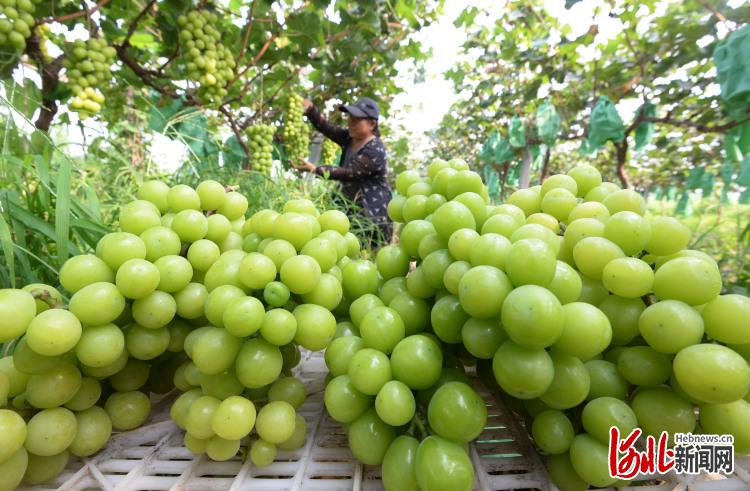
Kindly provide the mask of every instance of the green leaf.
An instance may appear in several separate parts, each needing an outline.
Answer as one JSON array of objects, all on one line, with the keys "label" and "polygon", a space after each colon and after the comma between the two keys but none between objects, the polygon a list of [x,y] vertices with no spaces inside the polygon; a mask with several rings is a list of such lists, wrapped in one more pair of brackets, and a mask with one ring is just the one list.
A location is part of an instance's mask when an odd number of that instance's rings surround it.
[{"label": "green leaf", "polygon": [[70,229],[71,177],[71,161],[65,157],[61,162],[58,171],[56,194],[55,227],[57,247],[57,257],[58,265],[61,267],[68,257],[68,250]]},{"label": "green leaf", "polygon": [[238,170],[242,169],[244,163],[246,162],[247,158],[236,136],[233,135],[227,139],[223,146],[222,153],[224,166],[229,168]]},{"label": "green leaf", "polygon": [[20,276],[24,283],[32,283],[37,282],[37,278],[32,269],[27,256],[23,251],[27,246],[26,236],[27,234],[26,230],[19,221],[13,221],[12,223],[15,242],[14,245],[18,250],[16,252],[16,256],[21,267],[22,272]]},{"label": "green leaf", "polygon": [[75,229],[81,229],[89,231],[99,235],[104,235],[111,231],[100,223],[78,218],[73,218],[70,223],[71,227]]},{"label": "green leaf", "polygon": [[479,13],[479,9],[475,6],[464,8],[460,15],[455,19],[454,24],[456,27],[469,26],[473,24],[474,20]]},{"label": "green leaf", "polygon": [[133,47],[141,49],[145,49],[158,47],[159,43],[155,40],[154,36],[148,33],[142,32],[137,32],[132,35],[130,39],[130,43]]},{"label": "green leaf", "polygon": [[88,205],[88,209],[96,220],[101,221],[101,207],[100,202],[94,190],[91,186],[87,185],[82,185],[86,198]]},{"label": "green leaf", "polygon": [[13,241],[9,227],[3,213],[0,213],[0,245],[2,245],[2,249],[5,257],[9,275],[10,284],[13,289],[16,285],[15,268],[15,264],[13,248]]},{"label": "green leaf", "polygon": [[174,116],[180,112],[184,106],[182,99],[168,99],[167,104],[160,106],[158,106],[159,98],[158,94],[154,96],[148,112],[148,124],[150,129],[159,132],[163,132]]}]

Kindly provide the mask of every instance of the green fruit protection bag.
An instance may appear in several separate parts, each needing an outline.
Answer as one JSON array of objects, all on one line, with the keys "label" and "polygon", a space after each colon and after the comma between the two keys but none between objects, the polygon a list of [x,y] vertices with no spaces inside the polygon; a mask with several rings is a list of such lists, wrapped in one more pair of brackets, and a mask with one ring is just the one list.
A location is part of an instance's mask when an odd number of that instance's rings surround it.
[{"label": "green fruit protection bag", "polygon": [[722,204],[729,204],[729,190],[731,186],[732,182],[732,178],[734,173],[734,166],[733,162],[729,160],[725,160],[720,172],[723,183],[721,198]]},{"label": "green fruit protection bag", "polygon": [[508,175],[506,180],[506,184],[515,187],[519,185],[520,176],[520,172],[523,165],[523,162],[519,162],[515,165],[512,165],[509,170]]},{"label": "green fruit protection bag", "polygon": [[[639,151],[651,141],[654,131],[654,124],[650,122],[642,122],[635,128],[635,150]],[[654,117],[656,113],[656,107],[653,103],[645,102],[636,113],[636,118],[640,112],[643,111],[645,117]]]},{"label": "green fruit protection bag", "polygon": [[589,141],[585,139],[581,141],[581,144],[578,150],[578,152],[580,156],[589,157],[595,154],[596,150],[597,149],[592,149],[589,143]]},{"label": "green fruit protection bag", "polygon": [[536,116],[536,124],[539,137],[543,142],[549,146],[554,145],[560,130],[561,125],[561,121],[555,107],[549,100],[547,100],[537,109]]},{"label": "green fruit protection bag", "polygon": [[592,112],[589,127],[588,141],[590,150],[596,151],[609,141],[620,142],[624,137],[624,123],[617,110],[614,103],[606,96],[600,96]]},{"label": "green fruit protection bag", "polygon": [[515,157],[515,152],[513,148],[507,139],[503,138],[498,143],[495,149],[495,162],[501,164],[511,160]]},{"label": "green fruit protection bag", "polygon": [[524,123],[522,119],[518,116],[514,116],[511,120],[509,124],[509,135],[510,145],[516,148],[523,148],[526,144]]},{"label": "green fruit protection bag", "polygon": [[741,152],[745,155],[750,154],[750,122],[747,122],[737,128],[737,142]]},{"label": "green fruit protection bag", "polygon": [[733,162],[740,162],[742,159],[742,153],[737,143],[737,139],[732,133],[725,135],[724,140],[724,147],[726,159]]},{"label": "green fruit protection bag", "polygon": [[677,188],[674,188],[676,187],[669,185],[666,192],[666,197],[668,201],[674,201],[676,197],[677,192]]},{"label": "green fruit protection bag", "polygon": [[482,173],[484,178],[490,199],[493,202],[500,198],[500,183],[498,174],[492,166],[486,165],[482,169]]},{"label": "green fruit protection bag", "polygon": [[750,71],[750,25],[746,25],[730,35],[717,45],[713,56],[717,71],[717,79],[720,85],[720,97],[732,115],[742,115],[750,104],[750,79],[747,75]]},{"label": "green fruit protection bag", "polygon": [[489,137],[484,143],[481,151],[479,156],[482,161],[490,163],[494,161],[496,149],[498,142],[499,136],[497,130],[493,130]]},{"label": "green fruit protection bag", "polygon": [[654,192],[655,198],[657,201],[662,199],[664,195],[664,190],[661,186],[657,186]]},{"label": "green fruit protection bag", "polygon": [[745,186],[750,187],[750,155],[745,157],[740,166],[740,171],[738,176],[736,180],[736,183],[741,186]]},{"label": "green fruit protection bag", "polygon": [[677,204],[675,211],[675,213],[683,216],[688,217],[692,214],[692,209],[690,201],[690,194],[688,190],[684,190],[681,195]]},{"label": "green fruit protection bag", "polygon": [[715,183],[715,175],[710,173],[706,173],[703,177],[701,186],[702,192],[702,197],[706,198],[711,196]]},{"label": "green fruit protection bag", "polygon": [[539,145],[535,145],[531,146],[530,150],[532,158],[532,163],[531,167],[534,172],[539,171],[543,166],[545,155],[548,147],[543,144]]},{"label": "green fruit protection bag", "polygon": [[691,169],[686,183],[686,188],[690,190],[694,190],[700,188],[703,176],[705,172],[705,167],[695,167]]}]

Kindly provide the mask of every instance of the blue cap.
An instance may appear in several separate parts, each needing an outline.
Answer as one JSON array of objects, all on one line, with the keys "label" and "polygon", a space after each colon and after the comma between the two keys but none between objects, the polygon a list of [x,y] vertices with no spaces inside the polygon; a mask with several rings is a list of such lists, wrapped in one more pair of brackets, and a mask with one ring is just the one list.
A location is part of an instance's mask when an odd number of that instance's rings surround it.
[{"label": "blue cap", "polygon": [[349,113],[353,116],[360,118],[368,118],[377,120],[379,117],[379,108],[377,104],[373,99],[365,97],[361,99],[355,104],[345,104],[338,107],[340,111]]}]

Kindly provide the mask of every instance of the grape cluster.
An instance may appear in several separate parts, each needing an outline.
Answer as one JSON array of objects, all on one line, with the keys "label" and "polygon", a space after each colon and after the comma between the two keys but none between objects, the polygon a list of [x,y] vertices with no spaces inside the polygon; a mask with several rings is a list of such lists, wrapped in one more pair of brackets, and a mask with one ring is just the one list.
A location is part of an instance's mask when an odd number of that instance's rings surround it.
[{"label": "grape cluster", "polygon": [[321,164],[327,166],[333,165],[339,150],[339,146],[333,141],[328,139],[324,139],[322,146],[321,153]]},{"label": "grape cluster", "polygon": [[31,30],[37,21],[34,17],[35,5],[42,0],[2,0],[0,3],[0,46],[9,46],[19,53],[24,51],[26,47],[26,41],[31,35]]},{"label": "grape cluster", "polygon": [[185,447],[216,460],[230,460],[238,451],[244,438],[254,465],[270,465],[277,451],[303,447],[307,436],[307,422],[297,411],[306,399],[306,386],[291,373],[301,359],[300,349],[323,350],[334,335],[337,325],[332,311],[341,300],[341,267],[360,253],[358,240],[348,232],[349,221],[341,211],[320,213],[309,200],[289,200],[281,212],[262,210],[246,220],[247,198],[215,181],[204,181],[195,188],[149,180],[139,188],[138,199],[120,207],[118,231],[103,236],[93,253],[70,258],[60,269],[60,283],[70,298],[66,308],[59,290],[47,285],[29,285],[22,289],[0,289],[0,344],[16,340],[13,355],[0,359],[0,474],[4,488],[13,489],[22,480],[33,485],[53,478],[64,469],[71,455],[86,458],[105,446],[113,430],[128,431],[146,423],[151,411],[150,393],[164,394],[175,388],[183,392],[172,404],[170,416],[185,431]]},{"label": "grape cluster", "polygon": [[227,95],[226,85],[234,76],[235,61],[230,49],[222,43],[221,33],[216,27],[218,18],[216,14],[204,10],[193,11],[188,14],[178,17],[178,24],[181,29],[179,36],[189,78],[200,84],[198,95],[205,104],[216,105]]},{"label": "grape cluster", "polygon": [[283,138],[287,155],[290,160],[295,161],[308,158],[309,152],[309,137],[308,130],[303,120],[303,99],[298,93],[292,93],[288,98],[286,107],[283,131]]},{"label": "grape cluster", "polygon": [[51,58],[48,51],[48,46],[49,40],[47,36],[50,32],[50,28],[48,24],[42,24],[37,26],[34,32],[38,36],[40,52],[41,52],[45,60],[49,61]]},{"label": "grape cluster", "polygon": [[[426,178],[411,170],[400,174],[395,181],[398,192],[387,208],[392,220],[402,223],[399,245],[386,246],[377,255],[378,270],[384,279],[379,301],[401,314],[407,336],[392,349],[390,364],[393,379],[406,383],[413,373],[428,373],[437,362],[417,361],[414,349],[409,371],[400,370],[399,346],[413,334],[432,337],[432,349],[457,355],[459,376],[464,377],[464,366],[476,365],[476,372],[485,384],[502,392],[517,412],[526,414],[531,435],[546,459],[551,477],[562,490],[627,484],[610,477],[607,462],[610,427],[616,426],[624,439],[636,427],[657,438],[662,430],[688,433],[700,426],[705,433],[734,434],[736,454],[750,454],[750,366],[750,297],[721,293],[722,281],[716,262],[703,252],[689,249],[691,231],[674,217],[649,215],[643,196],[605,181],[594,167],[582,164],[546,180],[542,185],[514,192],[504,204],[491,205],[479,175],[470,171],[462,160],[437,160],[429,165]],[[484,413],[445,410],[447,394],[438,400],[439,388],[426,405],[429,424],[439,437],[464,442],[448,432],[482,423]],[[351,358],[347,381],[362,402],[372,393],[358,381],[361,367],[376,367],[378,363]],[[390,466],[390,448],[383,458],[383,478],[387,489],[406,488],[403,469]],[[425,443],[409,442],[417,451],[413,477],[422,489],[432,489],[426,482],[433,474],[420,469],[420,454]],[[471,489],[468,472],[463,482],[452,482],[449,489]],[[372,327],[362,320],[359,326],[363,345]],[[454,457],[467,464],[463,449],[454,449]],[[403,462],[407,451],[401,446],[394,450]],[[409,260],[417,260],[416,268],[407,273]],[[384,423],[390,413],[377,414]],[[447,484],[451,477],[437,473]],[[336,341],[327,350],[335,353]],[[439,417],[450,414],[450,423]]]},{"label": "grape cluster", "polygon": [[251,158],[252,168],[268,175],[271,171],[273,152],[273,138],[275,131],[275,126],[268,124],[256,124],[246,128],[246,133],[248,137],[248,144],[251,154]]},{"label": "grape cluster", "polygon": [[107,86],[111,76],[110,66],[115,62],[116,52],[114,47],[108,45],[104,39],[92,38],[86,41],[77,40],[71,44],[64,60],[64,65],[71,90],[75,94],[70,103],[70,107],[73,111],[80,112],[83,117],[88,117],[100,111],[105,98],[100,89]]}]

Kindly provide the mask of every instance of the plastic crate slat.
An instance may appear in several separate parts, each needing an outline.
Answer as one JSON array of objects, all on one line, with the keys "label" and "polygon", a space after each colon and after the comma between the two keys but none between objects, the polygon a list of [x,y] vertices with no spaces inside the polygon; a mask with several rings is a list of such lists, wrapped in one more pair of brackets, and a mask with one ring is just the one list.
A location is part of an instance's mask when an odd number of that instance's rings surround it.
[{"label": "plastic crate slat", "polygon": [[162,446],[166,445],[175,430],[171,430],[173,431],[167,432],[161,437],[153,448],[150,454],[142,459],[116,486],[113,490],[118,491],[126,491],[134,488],[130,485],[134,483],[144,475],[148,469],[151,463],[156,457]]},{"label": "plastic crate slat", "polygon": [[185,470],[182,475],[179,476],[172,489],[176,491],[184,490],[186,485],[191,478],[193,474],[198,467],[204,459],[203,454],[198,456],[194,457],[191,463]]}]

